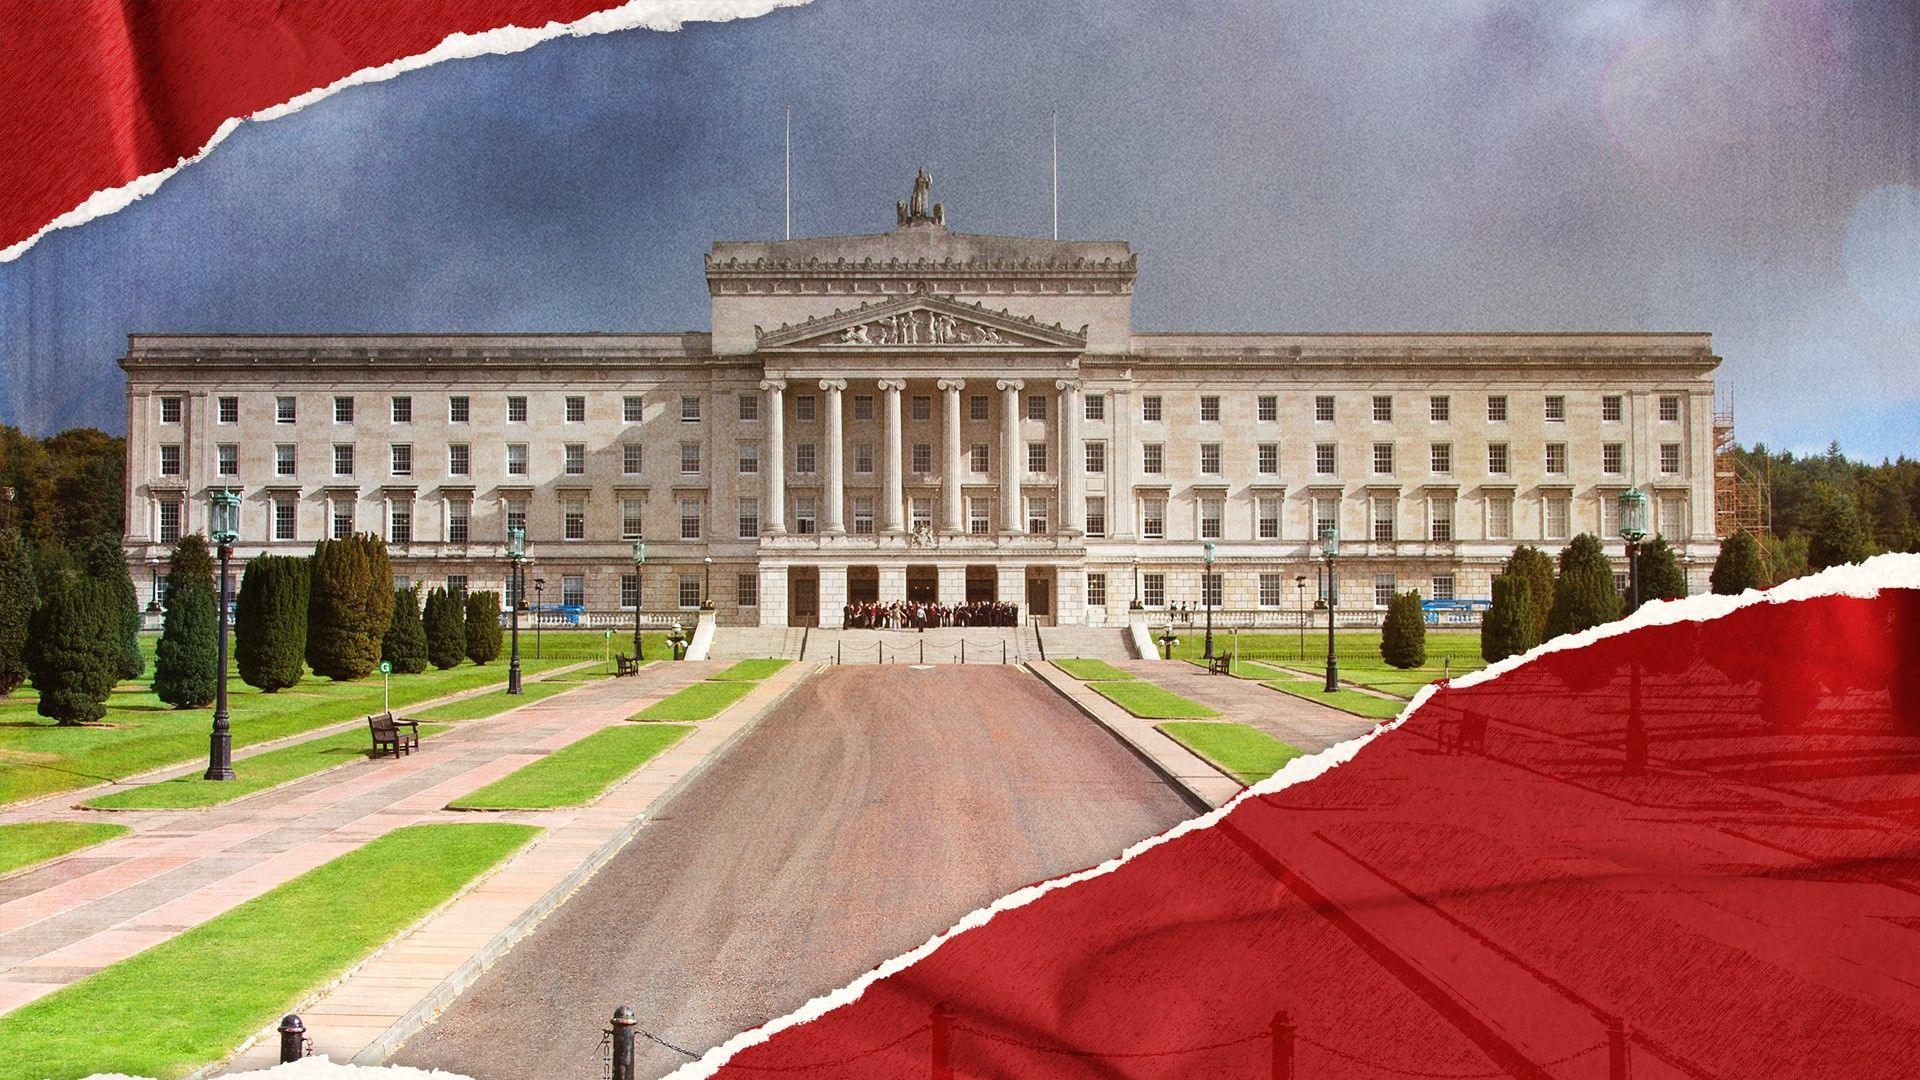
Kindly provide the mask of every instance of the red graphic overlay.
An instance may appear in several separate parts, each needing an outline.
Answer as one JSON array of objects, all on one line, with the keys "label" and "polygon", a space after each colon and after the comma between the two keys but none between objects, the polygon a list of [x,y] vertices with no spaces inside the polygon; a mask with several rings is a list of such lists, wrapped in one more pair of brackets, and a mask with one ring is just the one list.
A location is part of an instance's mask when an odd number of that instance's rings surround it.
[{"label": "red graphic overlay", "polygon": [[1440,691],[1405,724],[1314,781],[1242,802],[1220,821],[1151,848],[1115,871],[1047,894],[948,941],[918,963],[876,981],[855,1001],[740,1052],[718,1072],[725,1077],[1429,1077],[1894,1077],[1920,1074],[1920,671],[1920,590],[1887,590],[1875,599],[1837,597],[1752,605],[1710,622],[1650,627],[1540,657],[1498,678]]},{"label": "red graphic overlay", "polygon": [[116,188],[199,153],[223,123],[287,101],[358,71],[429,51],[450,34],[571,21],[618,4],[618,0],[303,0],[291,4],[258,0],[0,0],[0,103],[0,250],[24,240],[101,189]]}]

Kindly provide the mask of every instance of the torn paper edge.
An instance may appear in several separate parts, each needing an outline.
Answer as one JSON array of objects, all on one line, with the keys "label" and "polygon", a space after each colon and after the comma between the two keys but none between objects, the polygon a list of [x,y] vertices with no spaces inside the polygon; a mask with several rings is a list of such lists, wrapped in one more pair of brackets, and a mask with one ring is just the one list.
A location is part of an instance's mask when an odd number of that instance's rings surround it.
[{"label": "torn paper edge", "polygon": [[[1274,775],[1246,789],[1223,806],[1135,844],[1105,863],[1017,890],[973,912],[917,948],[885,962],[841,988],[819,996],[790,1013],[732,1037],[668,1075],[667,1080],[697,1080],[714,1075],[735,1054],[859,999],[868,986],[916,964],[954,937],[987,924],[997,914],[1030,904],[1052,891],[1109,874],[1153,848],[1223,820],[1243,799],[1265,796],[1309,780],[1353,759],[1366,744],[1404,723],[1442,688],[1438,683],[1423,687],[1396,717],[1355,738],[1310,755],[1293,759]],[[1554,639],[1523,653],[1450,681],[1448,687],[1463,688],[1487,682],[1551,652],[1580,648],[1647,627],[1716,620],[1746,607],[1832,597],[1870,598],[1887,589],[1920,589],[1920,554],[1888,554],[1787,582],[1767,591],[1749,590],[1737,596],[1705,594],[1667,601],[1651,601],[1626,618]]]},{"label": "torn paper edge", "polygon": [[782,7],[800,6],[812,0],[632,0],[567,23],[552,22],[540,27],[503,26],[473,34],[454,32],[429,51],[354,72],[333,82],[247,116],[225,120],[198,152],[163,170],[147,174],[120,186],[96,191],[77,206],[53,219],[32,235],[0,251],[0,265],[18,259],[48,234],[116,213],[155,191],[179,171],[200,161],[245,122],[273,120],[289,115],[351,87],[385,81],[401,74],[451,60],[519,52],[560,37],[582,37],[633,29],[677,31],[689,22],[723,22],[760,17]]}]

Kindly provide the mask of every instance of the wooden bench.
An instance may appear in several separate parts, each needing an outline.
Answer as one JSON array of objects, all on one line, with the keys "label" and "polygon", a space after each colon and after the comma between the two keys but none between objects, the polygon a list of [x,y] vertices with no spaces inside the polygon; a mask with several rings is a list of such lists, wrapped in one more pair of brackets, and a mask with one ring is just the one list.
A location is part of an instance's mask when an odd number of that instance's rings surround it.
[{"label": "wooden bench", "polygon": [[368,720],[373,746],[374,757],[380,756],[384,749],[391,749],[393,756],[398,757],[417,748],[419,741],[417,720],[397,718],[390,712],[368,716]]},{"label": "wooden bench", "polygon": [[615,658],[616,668],[615,677],[631,676],[637,674],[638,665],[635,659],[625,654],[616,653]]},{"label": "wooden bench", "polygon": [[1230,675],[1233,658],[1229,655],[1216,655],[1209,660],[1208,669],[1211,674]]}]

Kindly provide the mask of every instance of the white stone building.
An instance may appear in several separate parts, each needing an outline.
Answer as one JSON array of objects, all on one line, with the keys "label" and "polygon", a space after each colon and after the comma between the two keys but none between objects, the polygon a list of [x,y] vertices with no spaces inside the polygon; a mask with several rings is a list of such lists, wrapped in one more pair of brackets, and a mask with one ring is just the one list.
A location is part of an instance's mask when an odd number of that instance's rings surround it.
[{"label": "white stone building", "polygon": [[[1649,494],[1651,525],[1681,552],[1693,589],[1703,589],[1714,555],[1712,346],[1707,333],[1317,334],[1135,331],[1130,311],[1138,257],[1124,244],[952,233],[919,183],[894,232],[716,245],[707,260],[712,332],[459,335],[133,335],[122,363],[128,382],[127,553],[137,580],[157,589],[173,539],[205,526],[208,493],[225,485],[243,495],[241,554],[308,551],[320,537],[372,531],[388,540],[398,573],[411,581],[503,590],[505,529],[524,522],[541,600],[598,610],[695,608],[710,589],[722,624],[837,625],[850,599],[1009,600],[1044,622],[1120,624],[1136,597],[1151,609],[1203,603],[1202,545],[1215,543],[1218,607],[1293,610],[1305,601],[1296,577],[1314,582],[1320,527],[1340,529],[1339,605],[1365,608],[1412,587],[1430,599],[1486,597],[1491,576],[1517,543],[1557,551],[1575,533],[1597,532],[1618,557],[1616,496],[1631,485]],[[648,546],[637,576],[630,549],[637,538]]]}]

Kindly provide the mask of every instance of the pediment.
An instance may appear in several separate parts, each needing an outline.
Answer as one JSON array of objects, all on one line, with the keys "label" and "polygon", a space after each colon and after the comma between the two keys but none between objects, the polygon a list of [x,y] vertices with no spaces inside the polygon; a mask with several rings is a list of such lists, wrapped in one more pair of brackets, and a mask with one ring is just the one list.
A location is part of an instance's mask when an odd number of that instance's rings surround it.
[{"label": "pediment", "polygon": [[921,291],[771,330],[755,327],[759,349],[832,350],[915,349],[1084,351],[1088,337],[1085,325],[1076,332],[999,310]]}]

